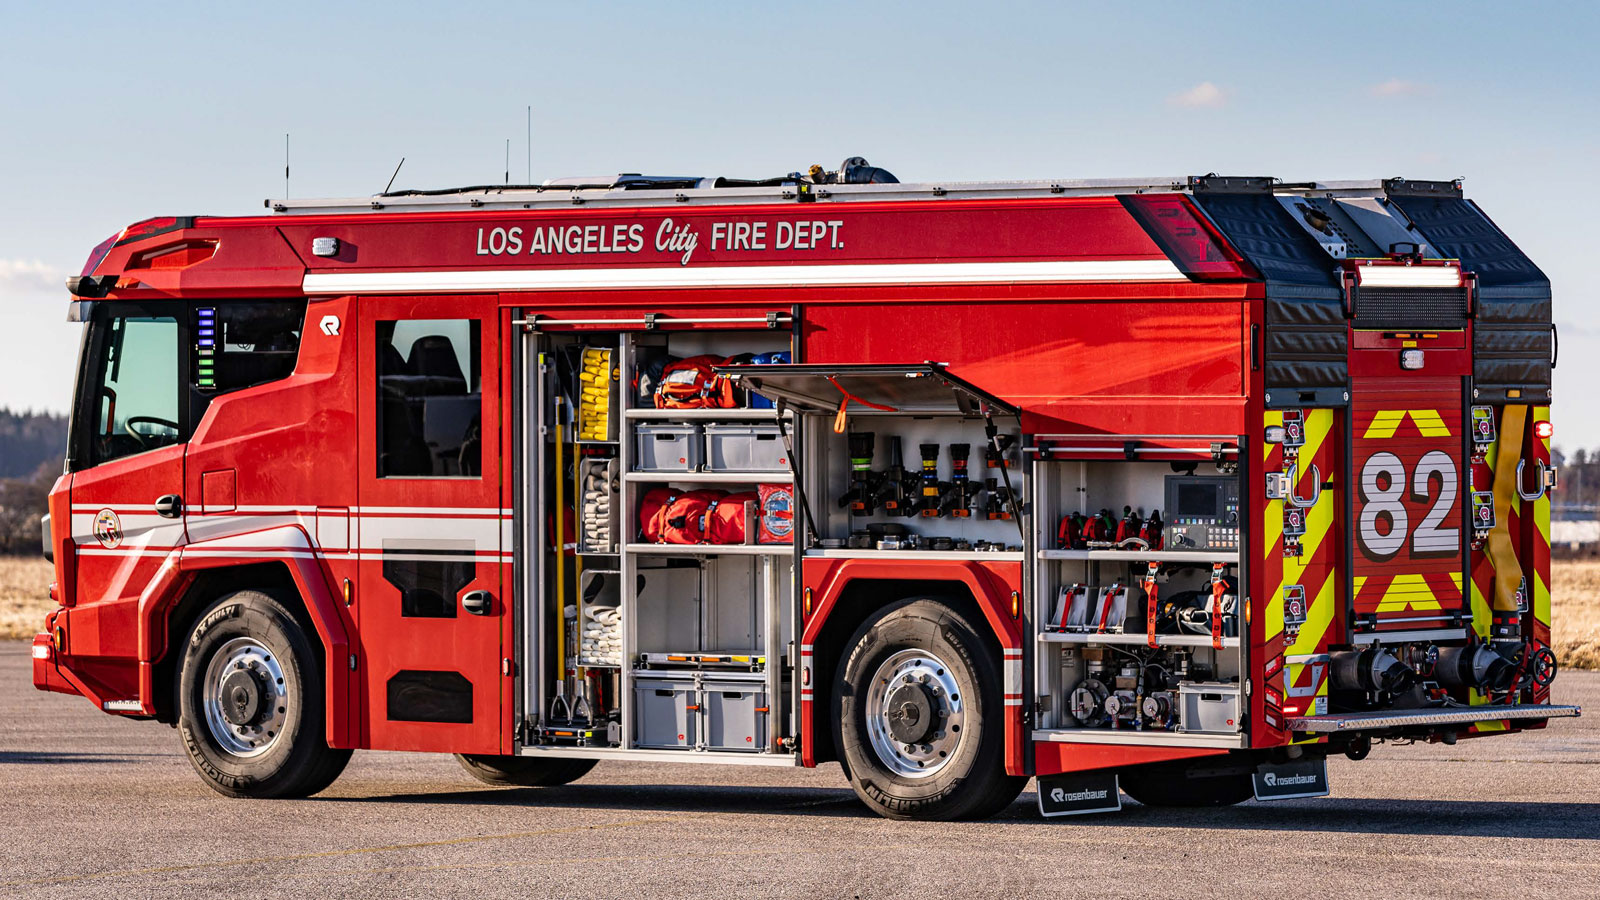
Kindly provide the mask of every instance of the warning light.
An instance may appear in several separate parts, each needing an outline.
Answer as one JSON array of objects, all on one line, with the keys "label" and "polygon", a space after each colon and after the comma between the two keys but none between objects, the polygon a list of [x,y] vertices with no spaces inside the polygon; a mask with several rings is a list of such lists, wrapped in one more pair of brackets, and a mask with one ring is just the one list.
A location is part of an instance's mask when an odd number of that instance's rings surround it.
[{"label": "warning light", "polygon": [[1553,436],[1553,424],[1548,420],[1536,422],[1534,425],[1533,430],[1536,437],[1547,440]]},{"label": "warning light", "polygon": [[204,390],[213,390],[217,388],[216,375],[216,351],[217,345],[216,308],[197,308],[195,314],[196,318],[195,363],[195,383],[197,388]]},{"label": "warning light", "polygon": [[1255,271],[1238,252],[1184,196],[1173,194],[1157,195],[1123,195],[1118,199],[1172,263],[1191,279],[1198,281],[1241,280],[1258,277]]}]

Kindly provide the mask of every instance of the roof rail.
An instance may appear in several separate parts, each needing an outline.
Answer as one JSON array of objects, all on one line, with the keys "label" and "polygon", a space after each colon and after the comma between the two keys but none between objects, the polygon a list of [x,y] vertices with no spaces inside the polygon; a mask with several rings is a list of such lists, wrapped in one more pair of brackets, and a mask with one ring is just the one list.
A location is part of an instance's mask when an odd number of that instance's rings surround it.
[{"label": "roof rail", "polygon": [[303,199],[268,199],[264,204],[276,214],[312,214],[381,211],[439,211],[461,209],[544,209],[577,205],[612,206],[659,206],[689,203],[713,203],[717,205],[742,205],[781,202],[983,199],[1036,196],[1108,196],[1117,194],[1188,191],[1186,178],[1106,179],[1069,179],[1022,181],[958,181],[931,183],[812,184],[786,178],[751,181],[732,179],[699,179],[693,187],[646,182],[640,181],[599,184],[483,185],[447,189],[399,191],[362,198]]}]

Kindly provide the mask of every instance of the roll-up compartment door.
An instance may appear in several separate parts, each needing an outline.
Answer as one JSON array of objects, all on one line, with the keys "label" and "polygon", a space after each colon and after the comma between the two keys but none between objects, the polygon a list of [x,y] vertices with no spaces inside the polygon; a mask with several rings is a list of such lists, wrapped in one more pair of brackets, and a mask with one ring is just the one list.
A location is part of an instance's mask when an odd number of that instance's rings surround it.
[{"label": "roll-up compartment door", "polygon": [[718,367],[714,370],[735,380],[739,385],[775,401],[782,400],[795,407],[814,412],[830,412],[845,406],[851,414],[878,412],[911,415],[950,415],[981,416],[985,413],[1015,415],[1017,409],[953,375],[937,364],[906,365],[843,365],[779,364]]}]

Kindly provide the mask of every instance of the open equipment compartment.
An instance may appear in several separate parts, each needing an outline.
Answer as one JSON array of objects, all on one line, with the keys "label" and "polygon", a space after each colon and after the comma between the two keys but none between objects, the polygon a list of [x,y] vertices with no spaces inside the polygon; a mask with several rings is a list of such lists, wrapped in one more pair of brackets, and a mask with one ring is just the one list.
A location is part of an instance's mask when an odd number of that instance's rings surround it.
[{"label": "open equipment compartment", "polygon": [[[703,356],[726,362],[789,357],[791,337],[781,330],[529,331],[522,347],[533,382],[523,404],[526,468],[524,503],[527,510],[569,509],[571,526],[549,514],[525,523],[525,583],[529,603],[523,638],[524,678],[522,752],[648,758],[657,751],[736,754],[747,761],[793,762],[794,709],[787,700],[794,612],[792,528],[763,532],[755,498],[792,489],[787,454],[771,454],[776,411],[728,388],[716,400],[656,405],[652,388],[676,371],[667,364]],[[708,514],[726,499],[713,500],[701,526],[645,535],[640,516],[653,492],[684,496],[700,490],[750,502],[726,507],[714,532]],[[564,557],[552,551],[558,542],[568,546]],[[717,443],[708,454],[707,431]]]},{"label": "open equipment compartment", "polygon": [[796,523],[806,556],[846,558],[888,556],[908,558],[929,552],[943,558],[1021,559],[1024,538],[1019,518],[1024,475],[1019,460],[1020,430],[1016,410],[932,363],[919,365],[771,365],[720,369],[753,393],[772,398],[779,408],[799,413],[792,421],[803,490],[796,492]]},{"label": "open equipment compartment", "polygon": [[1236,440],[1212,441],[1209,459],[1130,436],[1096,435],[1093,439],[1068,442],[1036,439],[1033,488],[1036,665],[1034,677],[1040,711],[1033,740],[1242,748],[1246,744],[1245,629],[1248,581],[1240,548],[1246,545]]}]

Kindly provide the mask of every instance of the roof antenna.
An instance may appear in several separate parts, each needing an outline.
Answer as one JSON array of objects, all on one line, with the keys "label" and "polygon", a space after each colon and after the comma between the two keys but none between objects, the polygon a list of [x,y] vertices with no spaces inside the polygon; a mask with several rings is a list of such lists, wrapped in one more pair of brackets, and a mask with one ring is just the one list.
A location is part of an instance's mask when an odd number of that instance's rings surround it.
[{"label": "roof antenna", "polygon": [[509,164],[510,138],[507,138],[505,142],[505,168],[504,183],[509,187]]},{"label": "roof antenna", "polygon": [[289,183],[290,175],[289,138],[289,133],[285,133],[285,183],[284,198],[290,197]]},{"label": "roof antenna", "polygon": [[397,165],[382,194],[388,194],[406,158],[403,156]]},{"label": "roof antenna", "polygon": [[525,183],[530,185],[532,184],[531,169],[531,104],[527,108],[527,179]]}]

